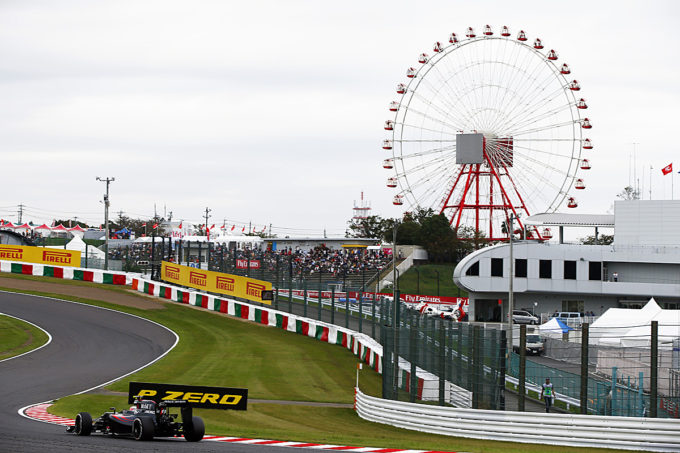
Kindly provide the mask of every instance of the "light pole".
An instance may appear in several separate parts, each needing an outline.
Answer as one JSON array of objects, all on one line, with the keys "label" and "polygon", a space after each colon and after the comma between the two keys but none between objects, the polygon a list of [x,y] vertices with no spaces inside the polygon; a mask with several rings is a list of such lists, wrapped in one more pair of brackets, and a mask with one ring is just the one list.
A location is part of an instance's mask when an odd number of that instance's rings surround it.
[{"label": "light pole", "polygon": [[393,227],[393,300],[394,306],[393,319],[394,332],[393,361],[393,399],[398,399],[398,386],[399,366],[398,353],[399,335],[400,299],[399,291],[397,288],[397,276],[396,261],[397,257],[396,242],[397,231],[399,223],[400,222],[396,221]]},{"label": "light pole", "polygon": [[[508,308],[508,321],[509,325],[508,334],[508,346],[507,351],[511,351],[513,350],[513,320],[512,316],[514,309],[514,296],[513,291],[514,269],[513,244],[514,234],[514,214],[511,213],[509,217],[510,224],[509,247],[509,285]],[[510,356],[509,352],[506,355]]]},{"label": "light pole", "polygon": [[108,261],[109,253],[108,255],[109,247],[108,248],[109,241],[109,224],[108,219],[109,197],[109,186],[111,182],[115,181],[115,177],[107,177],[103,179],[99,177],[95,177],[97,181],[101,181],[106,183],[106,192],[104,197],[105,213],[105,258],[104,269],[108,271]]}]

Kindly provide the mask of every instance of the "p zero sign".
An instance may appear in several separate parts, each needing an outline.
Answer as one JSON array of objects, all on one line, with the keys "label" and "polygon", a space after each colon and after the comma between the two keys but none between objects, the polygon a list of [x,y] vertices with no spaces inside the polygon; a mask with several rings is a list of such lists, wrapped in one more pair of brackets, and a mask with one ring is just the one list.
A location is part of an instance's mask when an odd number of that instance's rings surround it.
[{"label": "p zero sign", "polygon": [[248,389],[216,387],[182,385],[155,383],[129,382],[128,404],[132,404],[137,396],[141,399],[152,400],[156,402],[184,400],[188,402],[192,407],[201,408],[217,409],[246,410],[247,408]]},{"label": "p zero sign", "polygon": [[51,248],[11,245],[0,245],[0,260],[35,263],[35,264],[41,264],[74,267],[80,267],[81,252],[77,251]]},{"label": "p zero sign", "polygon": [[167,262],[162,262],[161,277],[164,281],[209,292],[234,296],[261,303],[270,304],[272,286],[271,282],[254,279],[246,277],[199,269]]}]

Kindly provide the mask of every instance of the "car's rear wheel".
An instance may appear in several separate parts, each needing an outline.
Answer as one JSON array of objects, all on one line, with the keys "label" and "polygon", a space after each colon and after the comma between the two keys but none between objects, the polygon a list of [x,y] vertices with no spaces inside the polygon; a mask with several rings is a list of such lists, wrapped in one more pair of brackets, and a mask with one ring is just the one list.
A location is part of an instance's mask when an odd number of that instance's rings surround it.
[{"label": "car's rear wheel", "polygon": [[192,416],[192,422],[191,426],[185,425],[184,430],[184,436],[187,441],[192,442],[196,442],[200,441],[204,437],[205,431],[205,426],[202,418],[196,416]]},{"label": "car's rear wheel", "polygon": [[80,436],[86,436],[91,434],[92,428],[92,419],[91,415],[87,412],[81,412],[76,415],[74,433]]},{"label": "car's rear wheel", "polygon": [[153,439],[154,435],[154,425],[152,419],[148,417],[138,417],[134,419],[133,426],[133,437],[137,440],[144,441]]}]

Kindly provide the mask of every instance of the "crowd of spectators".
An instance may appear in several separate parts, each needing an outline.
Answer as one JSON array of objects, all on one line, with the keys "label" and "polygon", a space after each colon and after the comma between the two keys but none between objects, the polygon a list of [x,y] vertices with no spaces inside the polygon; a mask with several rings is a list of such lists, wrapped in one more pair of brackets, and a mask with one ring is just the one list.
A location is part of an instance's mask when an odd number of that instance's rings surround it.
[{"label": "crowd of spectators", "polygon": [[[298,249],[271,250],[249,249],[233,249],[220,244],[212,244],[210,250],[209,268],[213,270],[235,271],[237,260],[256,261],[251,268],[266,272],[276,272],[278,262],[279,269],[285,269],[286,274],[292,269],[293,276],[306,278],[322,273],[329,276],[338,277],[354,275],[364,272],[372,273],[379,272],[392,261],[392,255],[381,250],[349,249],[334,250],[321,246],[306,250]],[[139,243],[126,247],[109,249],[109,258],[113,260],[124,260],[135,263],[152,261],[151,243]],[[177,244],[173,243],[173,250],[168,250],[167,243],[164,251],[161,244],[157,242],[154,257],[156,261],[165,260],[176,261]],[[199,262],[197,248],[192,247],[188,256],[185,249],[181,254],[181,264],[194,264]],[[208,252],[204,247],[201,254],[203,263]]]}]

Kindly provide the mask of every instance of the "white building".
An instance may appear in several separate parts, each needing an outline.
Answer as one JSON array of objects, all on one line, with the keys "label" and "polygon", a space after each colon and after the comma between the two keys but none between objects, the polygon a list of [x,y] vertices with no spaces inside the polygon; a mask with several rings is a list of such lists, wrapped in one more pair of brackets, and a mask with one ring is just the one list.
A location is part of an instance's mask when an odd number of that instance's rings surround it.
[{"label": "white building", "polygon": [[[555,311],[594,312],[597,316],[609,307],[640,308],[653,296],[662,308],[680,309],[680,201],[654,201],[633,200],[615,202],[615,216],[604,216],[553,214],[541,214],[527,218],[525,223],[562,228],[572,226],[602,228],[614,228],[614,243],[610,245],[564,244],[561,239],[557,243],[528,240],[513,243],[514,275],[513,283],[514,307],[528,309],[538,313],[551,313]],[[454,282],[470,293],[470,320],[485,321],[505,321],[508,308],[510,261],[510,243],[479,249],[461,261],[454,271]]]}]

